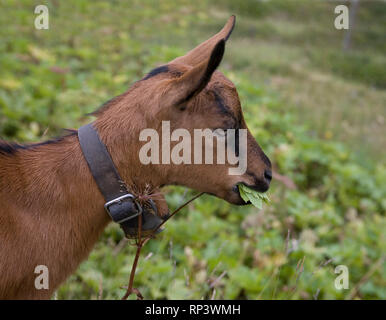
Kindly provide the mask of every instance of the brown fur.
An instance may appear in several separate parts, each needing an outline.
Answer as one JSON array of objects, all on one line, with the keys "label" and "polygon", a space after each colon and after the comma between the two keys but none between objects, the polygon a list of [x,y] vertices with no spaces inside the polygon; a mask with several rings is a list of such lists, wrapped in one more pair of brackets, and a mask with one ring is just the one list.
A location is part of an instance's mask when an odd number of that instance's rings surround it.
[{"label": "brown fur", "polygon": [[[110,220],[103,207],[104,201],[92,177],[82,154],[76,134],[72,134],[56,142],[26,147],[11,147],[0,140],[0,299],[48,299],[54,291],[78,266],[87,256]],[[246,128],[235,86],[218,71],[214,71],[222,59],[224,44],[234,26],[234,18],[232,16],[222,31],[193,50],[168,64],[167,71],[146,78],[134,84],[127,92],[110,102],[96,113],[95,126],[112,156],[114,162],[127,185],[140,190],[149,186],[157,191],[160,186],[171,184],[182,185],[212,194],[235,204],[244,204],[234,187],[237,183],[242,182],[261,191],[265,191],[269,184],[264,177],[265,170],[270,169],[270,163],[250,133],[248,133],[248,171],[242,176],[227,175],[228,165],[142,165],[137,155],[141,146],[138,139],[139,131],[145,128],[153,128],[160,132],[161,120],[169,120],[173,128],[187,128],[192,134],[194,128],[227,128],[231,127]],[[36,290],[34,286],[35,277],[34,270],[37,265],[46,265],[49,270],[49,290]],[[156,203],[161,215],[169,210],[164,199],[157,199]]]}]

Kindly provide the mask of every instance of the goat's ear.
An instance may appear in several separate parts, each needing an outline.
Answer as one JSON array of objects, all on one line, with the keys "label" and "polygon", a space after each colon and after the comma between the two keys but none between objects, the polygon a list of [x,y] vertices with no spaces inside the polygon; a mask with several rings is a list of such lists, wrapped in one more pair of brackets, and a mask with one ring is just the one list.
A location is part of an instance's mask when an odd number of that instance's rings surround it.
[{"label": "goat's ear", "polygon": [[170,81],[170,89],[164,99],[163,103],[167,105],[171,105],[183,108],[184,104],[204,89],[210,80],[213,73],[219,65],[223,57],[225,48],[225,40],[223,39],[216,44],[207,60],[202,62],[188,71],[181,77]]},{"label": "goat's ear", "polygon": [[169,63],[178,63],[187,65],[192,66],[196,66],[209,57],[210,53],[218,42],[222,39],[227,41],[231,34],[234,28],[236,20],[236,18],[233,14],[228,20],[224,27],[216,34],[193,49],[183,56],[177,58]]}]

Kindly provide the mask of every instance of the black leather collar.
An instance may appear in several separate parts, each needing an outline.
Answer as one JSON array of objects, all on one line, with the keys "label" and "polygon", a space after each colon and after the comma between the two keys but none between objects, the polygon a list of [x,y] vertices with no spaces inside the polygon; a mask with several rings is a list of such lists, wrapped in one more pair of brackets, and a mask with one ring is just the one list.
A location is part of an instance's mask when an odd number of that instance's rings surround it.
[{"label": "black leather collar", "polygon": [[[148,200],[148,206],[142,207],[140,203],[136,201],[136,197],[129,192],[124,182],[121,178],[117,170],[105,145],[100,139],[98,134],[92,123],[81,127],[78,131],[78,136],[82,152],[87,162],[92,175],[98,187],[106,202],[105,208],[112,220],[120,225],[124,232],[126,237],[133,238],[137,236],[138,230],[138,216],[142,214],[142,234],[145,236],[158,227],[163,222],[157,215],[157,210],[153,200]],[[150,212],[151,208],[154,212],[154,214]]]}]

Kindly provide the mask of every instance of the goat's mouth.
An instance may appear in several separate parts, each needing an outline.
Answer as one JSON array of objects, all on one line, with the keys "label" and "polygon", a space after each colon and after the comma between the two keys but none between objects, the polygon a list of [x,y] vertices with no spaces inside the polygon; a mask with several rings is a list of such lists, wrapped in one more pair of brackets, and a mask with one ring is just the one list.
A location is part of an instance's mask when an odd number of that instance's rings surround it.
[{"label": "goat's mouth", "polygon": [[240,193],[239,189],[239,185],[242,184],[258,192],[262,193],[268,190],[269,188],[269,184],[264,183],[264,182],[251,185],[241,181],[239,181],[229,188],[221,190],[221,192],[213,192],[213,190],[209,191],[210,190],[201,190],[204,192],[209,195],[222,199],[234,205],[244,206],[245,205],[251,204],[251,202],[249,201],[244,201],[241,196]]}]

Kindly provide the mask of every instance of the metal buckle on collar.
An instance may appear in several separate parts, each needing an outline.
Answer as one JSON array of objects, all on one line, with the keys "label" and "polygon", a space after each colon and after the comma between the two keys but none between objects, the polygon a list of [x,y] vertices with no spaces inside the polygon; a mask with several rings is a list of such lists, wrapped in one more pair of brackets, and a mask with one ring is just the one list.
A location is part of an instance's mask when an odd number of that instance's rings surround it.
[{"label": "metal buckle on collar", "polygon": [[[136,201],[134,196],[131,194],[126,194],[122,196],[121,196],[110,201],[106,203],[105,203],[104,207],[107,212],[112,219],[117,223],[120,224],[124,222],[132,219],[142,214],[142,208],[140,204]],[[123,202],[124,199],[128,199],[126,198],[131,198],[136,206],[138,210],[137,213],[134,214],[124,218],[118,221],[115,221],[110,211],[110,207],[111,205]]]}]

